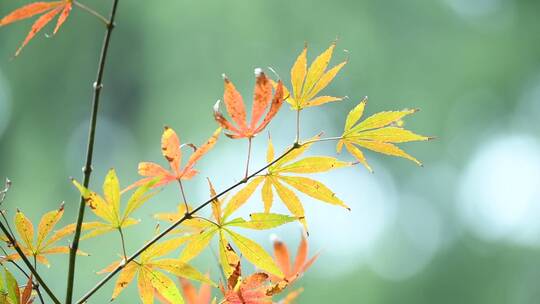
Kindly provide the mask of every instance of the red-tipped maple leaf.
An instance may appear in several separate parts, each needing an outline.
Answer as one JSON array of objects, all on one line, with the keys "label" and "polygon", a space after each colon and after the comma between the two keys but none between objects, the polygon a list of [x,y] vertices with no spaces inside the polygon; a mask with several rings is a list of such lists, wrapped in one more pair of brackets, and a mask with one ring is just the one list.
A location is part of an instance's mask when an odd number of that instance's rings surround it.
[{"label": "red-tipped maple leaf", "polygon": [[18,56],[22,50],[35,36],[39,32],[57,16],[58,18],[54,29],[53,34],[57,33],[59,29],[67,19],[71,11],[73,4],[73,0],[61,0],[63,1],[43,2],[35,2],[24,6],[12,12],[0,20],[0,27],[25,19],[32,17],[36,15],[42,14],[34,23],[30,31],[21,45],[16,52],[15,56]]},{"label": "red-tipped maple leaf", "polygon": [[[272,98],[272,84],[261,69],[255,69],[256,81],[251,118],[249,125],[246,118],[246,111],[243,99],[231,81],[224,75],[224,101],[227,111],[234,123],[227,120],[219,110],[220,100],[217,101],[214,107],[214,117],[221,127],[229,131],[226,135],[233,139],[242,138],[252,138],[262,131],[270,122],[282,106],[284,99],[283,86],[280,80]],[[266,115],[259,124],[259,122],[266,111]]]},{"label": "red-tipped maple leaf", "polygon": [[227,278],[226,287],[221,283],[220,288],[224,296],[224,298],[221,303],[226,304],[272,304],[272,296],[271,292],[272,288],[269,274],[261,272],[255,273],[245,278],[242,275],[242,269],[240,259],[230,244],[227,244],[224,252],[220,252],[220,255],[224,255],[223,259],[233,270],[227,274]]},{"label": "red-tipped maple leaf", "polygon": [[301,276],[314,262],[317,258],[318,254],[308,260],[308,243],[306,238],[303,234],[298,248],[296,258],[293,265],[290,258],[289,251],[286,245],[281,241],[276,239],[274,242],[274,256],[277,264],[284,274],[284,278],[279,278],[275,276],[271,277],[272,281],[277,282],[284,280],[289,284],[291,284]]},{"label": "red-tipped maple leaf", "polygon": [[237,281],[236,286],[230,289],[225,292],[225,299],[224,303],[231,304],[271,304],[272,300],[271,296],[267,295],[269,276],[267,273],[255,273],[242,280]]},{"label": "red-tipped maple leaf", "polygon": [[123,191],[139,186],[143,185],[156,178],[162,178],[152,187],[157,187],[165,185],[176,180],[184,180],[191,179],[199,172],[193,168],[196,162],[210,150],[214,146],[221,131],[219,127],[210,138],[192,154],[183,168],[181,168],[182,156],[180,142],[179,138],[173,129],[169,127],[165,127],[162,137],[161,144],[162,154],[168,162],[171,170],[168,170],[155,163],[149,162],[143,162],[139,163],[138,170],[139,174],[145,177],[127,188]]}]

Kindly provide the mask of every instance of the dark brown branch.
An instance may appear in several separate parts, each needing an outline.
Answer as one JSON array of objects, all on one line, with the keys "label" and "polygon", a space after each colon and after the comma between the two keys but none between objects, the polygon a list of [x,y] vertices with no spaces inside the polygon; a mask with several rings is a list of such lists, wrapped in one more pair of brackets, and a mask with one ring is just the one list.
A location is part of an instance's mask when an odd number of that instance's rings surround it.
[{"label": "dark brown branch", "polygon": [[[83,170],[84,175],[83,182],[84,187],[88,188],[92,169],[92,163],[94,147],[98,111],[100,98],[103,85],[103,78],[112,32],[114,28],[114,24],[119,0],[114,0],[112,6],[110,17],[106,26],[106,31],[103,43],[98,67],[96,80],[93,85],[94,93],[93,97],[88,139],[87,148],[86,161]],[[79,245],[85,209],[85,202],[83,197],[81,196],[79,204],[78,216],[73,241],[70,247],[68,275],[66,293],[66,304],[71,304],[73,297],[73,290],[75,279],[76,255]]]}]

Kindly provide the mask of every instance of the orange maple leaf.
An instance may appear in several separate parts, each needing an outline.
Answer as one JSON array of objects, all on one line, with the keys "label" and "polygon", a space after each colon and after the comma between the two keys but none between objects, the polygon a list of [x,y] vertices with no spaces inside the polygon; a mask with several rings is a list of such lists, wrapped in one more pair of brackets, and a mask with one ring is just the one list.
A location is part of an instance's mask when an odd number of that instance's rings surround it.
[{"label": "orange maple leaf", "polygon": [[41,14],[42,14],[34,23],[22,44],[16,52],[15,56],[18,56],[22,50],[35,36],[39,32],[57,16],[59,15],[53,34],[56,34],[61,26],[65,23],[72,9],[73,4],[73,0],[61,0],[63,1],[43,2],[35,2],[24,6],[15,10],[0,20],[0,27]]},{"label": "orange maple leaf", "polygon": [[211,286],[205,283],[201,283],[200,287],[198,291],[195,287],[188,279],[180,278],[181,285],[186,304],[207,304],[211,303],[212,299]]},{"label": "orange maple leaf", "polygon": [[210,150],[214,146],[221,131],[219,127],[210,138],[192,154],[183,168],[181,168],[182,154],[181,149],[180,140],[175,131],[171,128],[166,126],[162,135],[161,145],[162,153],[165,158],[168,162],[171,170],[168,170],[157,164],[152,162],[143,162],[139,163],[138,170],[139,174],[145,177],[122,191],[126,191],[134,187],[141,186],[158,177],[162,178],[153,186],[153,188],[165,185],[176,180],[184,180],[191,179],[199,172],[193,168],[196,162]]},{"label": "orange maple leaf", "polygon": [[[256,81],[254,92],[253,105],[251,117],[251,122],[247,124],[245,104],[242,97],[233,84],[224,74],[224,101],[227,111],[234,123],[227,120],[219,110],[220,100],[217,101],[214,107],[214,117],[220,126],[232,133],[226,133],[226,135],[233,139],[242,138],[252,138],[262,131],[270,122],[282,106],[284,99],[283,86],[280,80],[272,98],[272,83],[260,68],[255,69]],[[259,122],[266,111],[266,115],[259,124]]]},{"label": "orange maple leaf", "polygon": [[272,281],[277,282],[284,280],[286,284],[291,284],[301,276],[315,261],[318,257],[318,254],[308,260],[308,243],[306,237],[302,233],[302,238],[298,248],[294,264],[292,264],[287,246],[281,241],[277,239],[274,242],[274,254],[276,263],[283,273],[285,277],[281,278],[274,276],[271,277]]},{"label": "orange maple leaf", "polygon": [[227,304],[272,304],[272,298],[267,294],[268,290],[269,276],[268,274],[259,272],[260,273],[255,273],[242,280],[241,277],[236,277],[239,279],[234,284],[234,286],[229,286],[228,290],[224,291],[225,298],[223,302]]}]

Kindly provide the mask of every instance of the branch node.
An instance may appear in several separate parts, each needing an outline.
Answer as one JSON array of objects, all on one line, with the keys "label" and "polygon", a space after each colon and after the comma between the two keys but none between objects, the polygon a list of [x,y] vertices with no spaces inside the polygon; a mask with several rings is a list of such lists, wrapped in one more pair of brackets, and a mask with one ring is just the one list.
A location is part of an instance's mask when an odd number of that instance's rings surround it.
[{"label": "branch node", "polygon": [[101,90],[103,88],[103,84],[102,83],[98,84],[99,83],[95,82],[93,84],[93,89],[96,91]]},{"label": "branch node", "polygon": [[114,22],[108,22],[107,24],[107,28],[111,31],[116,27],[116,23]]},{"label": "branch node", "polygon": [[91,166],[84,166],[82,167],[82,171],[84,174],[88,174],[92,172],[93,171],[93,167]]}]

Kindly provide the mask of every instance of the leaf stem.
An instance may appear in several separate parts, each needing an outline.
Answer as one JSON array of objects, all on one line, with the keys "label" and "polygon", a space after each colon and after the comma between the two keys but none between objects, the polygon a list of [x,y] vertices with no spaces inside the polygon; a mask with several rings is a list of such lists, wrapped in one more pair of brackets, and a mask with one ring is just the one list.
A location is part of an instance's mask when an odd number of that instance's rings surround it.
[{"label": "leaf stem", "polygon": [[107,26],[109,26],[109,20],[107,19],[99,13],[92,9],[77,1],[73,1],[73,4],[78,7],[97,18]]},{"label": "leaf stem", "polygon": [[319,142],[330,141],[335,141],[343,139],[344,138],[340,136],[338,137],[331,137],[323,138],[308,140],[300,144],[303,145],[310,144]]},{"label": "leaf stem", "polygon": [[178,179],[178,181],[180,188],[182,197],[184,202],[185,209],[186,215],[189,211],[189,208],[186,197],[182,181],[180,180],[182,179]]},{"label": "leaf stem", "polygon": [[244,178],[245,180],[248,177],[249,173],[249,168],[251,155],[252,145],[252,139],[250,136],[248,139],[248,149],[246,165],[245,173]]},{"label": "leaf stem", "polygon": [[297,109],[296,116],[296,136],[295,143],[299,143],[300,137],[300,113],[301,109]]},{"label": "leaf stem", "polygon": [[122,228],[120,227],[118,227],[118,230],[120,235],[121,243],[123,254],[123,259],[125,260],[127,257],[126,249],[125,240]]},{"label": "leaf stem", "polygon": [[[97,117],[101,93],[103,86],[103,77],[112,33],[119,0],[113,0],[112,7],[105,34],[98,66],[96,80],[93,86],[94,91],[89,129],[85,166],[83,168],[84,177],[83,182],[84,187],[88,188],[89,183],[92,170],[92,163],[97,121]],[[73,300],[73,289],[75,281],[76,254],[78,249],[84,217],[85,207],[85,200],[81,195],[75,232],[72,243],[70,247],[68,276],[67,280],[66,297],[66,304],[71,304]]]},{"label": "leaf stem", "polygon": [[259,174],[271,166],[296,149],[300,148],[303,144],[295,144],[277,158],[260,169],[248,176],[244,179],[236,183],[210,198],[193,210],[187,213],[183,217],[172,224],[166,229],[157,235],[140,248],[127,259],[126,262],[119,265],[100,281],[82,297],[75,303],[81,304],[86,301],[117,274],[127,265],[141,255],[146,250],[165,236],[185,221],[193,217],[193,215],[200,211],[215,200],[226,194],[239,186],[246,183],[250,179]]},{"label": "leaf stem", "polygon": [[203,217],[197,216],[192,216],[192,219],[199,219],[207,222],[214,225],[219,228],[222,228],[220,227],[222,226],[217,223],[209,219]]}]

